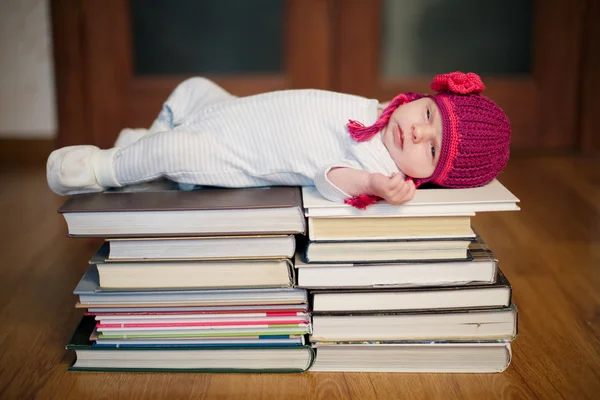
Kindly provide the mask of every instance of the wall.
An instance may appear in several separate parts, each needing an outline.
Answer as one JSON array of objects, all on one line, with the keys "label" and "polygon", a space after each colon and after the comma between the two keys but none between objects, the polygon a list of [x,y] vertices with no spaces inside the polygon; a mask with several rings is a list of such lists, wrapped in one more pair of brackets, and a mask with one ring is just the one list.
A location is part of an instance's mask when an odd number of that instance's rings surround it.
[{"label": "wall", "polygon": [[0,0],[0,138],[35,139],[50,139],[56,135],[57,125],[50,19],[49,8],[49,0]]}]

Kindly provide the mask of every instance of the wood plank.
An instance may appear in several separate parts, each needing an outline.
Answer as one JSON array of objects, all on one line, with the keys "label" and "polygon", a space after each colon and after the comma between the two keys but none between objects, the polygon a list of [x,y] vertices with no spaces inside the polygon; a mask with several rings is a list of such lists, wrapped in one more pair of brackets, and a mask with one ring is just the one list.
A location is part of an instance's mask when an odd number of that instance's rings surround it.
[{"label": "wood plank", "polygon": [[587,154],[596,154],[600,153],[600,119],[597,117],[600,110],[600,98],[597,93],[600,93],[600,81],[597,76],[600,69],[600,2],[591,0],[586,1],[585,24],[583,38],[584,45],[582,59],[582,69],[580,103],[580,114],[581,128],[578,130],[581,132],[580,149]]},{"label": "wood plank", "polygon": [[600,389],[600,181],[600,159],[569,156],[513,156],[499,179],[521,199],[521,212],[483,213],[475,217],[474,224],[500,260],[501,267],[513,285],[515,301],[519,309],[520,332],[513,346],[513,363],[503,374],[435,374],[313,373],[282,375],[236,374],[173,374],[67,373],[66,368],[73,358],[63,347],[82,314],[74,306],[76,299],[72,291],[100,242],[96,240],[66,238],[64,219],[55,212],[65,199],[47,190],[44,169],[0,169],[0,180],[4,183],[0,192],[0,251],[3,256],[0,279],[0,398],[59,398],[63,399],[100,398],[148,398],[167,397],[171,399],[213,398],[257,399],[306,398],[326,399],[355,398],[365,399],[410,397],[415,398],[524,398],[543,398],[594,399]]},{"label": "wood plank", "polygon": [[[16,139],[0,138],[0,167],[9,168],[16,168],[26,166],[45,166],[48,156],[56,147],[55,139]],[[16,134],[14,137],[18,137]]]},{"label": "wood plank", "polygon": [[381,95],[378,90],[380,71],[380,28],[381,20],[380,16],[382,5],[380,0],[370,1],[343,1],[335,3],[335,40],[336,68],[335,89],[342,92],[374,98]]},{"label": "wood plank", "polygon": [[573,149],[578,145],[577,141],[579,136],[577,132],[578,124],[579,87],[581,76],[580,68],[583,37],[583,20],[586,0],[548,0],[534,2],[534,18],[532,68],[534,80],[536,84],[536,95],[539,100],[537,111],[538,126],[537,135],[540,147],[550,149]]},{"label": "wood plank", "polygon": [[83,2],[83,18],[84,48],[85,88],[87,95],[87,101],[86,106],[89,111],[88,128],[91,132],[92,140],[87,143],[103,148],[110,148],[122,128],[124,128],[125,108],[127,97],[127,84],[133,75],[131,51],[131,33],[129,29],[130,13],[128,1],[114,0],[106,0],[101,2]]},{"label": "wood plank", "polygon": [[91,133],[87,127],[87,113],[86,109],[87,99],[84,86],[85,82],[83,63],[84,58],[82,37],[83,33],[83,13],[81,0],[52,0],[50,4],[54,70],[54,77],[56,88],[56,96],[58,127],[59,134],[57,140],[59,147],[77,144],[91,143]]},{"label": "wood plank", "polygon": [[306,88],[333,89],[334,60],[333,49],[333,29],[331,25],[333,2],[318,0],[287,0],[285,4],[286,13],[284,22],[285,30],[283,41],[285,54],[284,67],[291,89]]}]

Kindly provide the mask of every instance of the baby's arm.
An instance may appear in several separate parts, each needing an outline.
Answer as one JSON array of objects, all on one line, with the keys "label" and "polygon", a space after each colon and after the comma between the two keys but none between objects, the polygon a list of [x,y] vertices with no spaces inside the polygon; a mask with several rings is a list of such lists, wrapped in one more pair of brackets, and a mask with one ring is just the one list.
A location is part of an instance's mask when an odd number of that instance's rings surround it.
[{"label": "baby's arm", "polygon": [[330,169],[327,175],[332,184],[351,196],[357,196],[362,194],[378,196],[392,204],[402,204],[412,199],[416,190],[413,180],[406,181],[401,173],[397,173],[389,177],[379,173],[371,173],[356,169],[344,167],[339,167]]}]

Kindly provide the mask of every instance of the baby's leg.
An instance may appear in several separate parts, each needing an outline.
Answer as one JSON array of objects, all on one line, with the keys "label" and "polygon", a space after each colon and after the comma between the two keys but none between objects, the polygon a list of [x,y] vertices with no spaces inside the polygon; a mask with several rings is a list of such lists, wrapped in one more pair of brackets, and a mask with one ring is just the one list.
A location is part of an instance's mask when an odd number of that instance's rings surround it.
[{"label": "baby's leg", "polygon": [[204,135],[183,130],[176,130],[150,135],[124,149],[114,148],[106,150],[101,150],[94,146],[72,146],[59,149],[50,154],[47,164],[47,179],[50,188],[57,194],[66,195],[101,191],[110,187],[117,187],[151,181],[161,177],[166,177],[179,182],[198,184],[205,183],[196,180],[205,172],[210,152],[204,142]]},{"label": "baby's leg", "polygon": [[114,147],[121,148],[127,147],[132,144],[136,142],[140,139],[148,135],[149,130],[144,128],[123,128],[120,132],[114,144]]},{"label": "baby's leg", "polygon": [[158,116],[149,129],[140,128],[136,129],[125,128],[120,132],[114,146],[123,148],[130,145],[148,134],[169,131],[173,129],[182,122],[184,118],[204,108],[218,103],[236,98],[224,89],[208,79],[201,77],[194,77],[186,80],[179,84],[169,96],[163,105],[162,109]]},{"label": "baby's leg", "polygon": [[185,80],[177,86],[163,105],[163,107],[157,118],[150,128],[149,134],[171,130],[180,124],[187,117],[207,107],[218,103],[236,98],[224,89],[208,79],[201,77],[196,77]]},{"label": "baby's leg", "polygon": [[215,150],[209,135],[187,130],[182,127],[171,131],[158,133],[149,135],[128,148],[123,149],[115,155],[114,164],[115,177],[121,185],[130,185],[153,180],[161,177],[165,177],[177,182],[193,184],[206,184],[201,177],[204,173],[217,167],[209,161],[215,158],[210,156]]}]

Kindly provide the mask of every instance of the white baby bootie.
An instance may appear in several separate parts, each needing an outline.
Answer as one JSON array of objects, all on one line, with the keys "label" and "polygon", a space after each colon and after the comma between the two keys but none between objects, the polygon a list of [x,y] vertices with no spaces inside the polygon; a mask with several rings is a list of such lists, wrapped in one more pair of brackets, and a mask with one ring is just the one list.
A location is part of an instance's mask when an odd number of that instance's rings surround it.
[{"label": "white baby bootie", "polygon": [[98,192],[108,187],[120,187],[114,172],[113,159],[119,148],[114,148],[106,150],[102,150],[95,146],[87,145],[63,147],[54,151],[50,155],[47,162],[47,179],[50,189],[60,195],[70,195],[83,193]]},{"label": "white baby bootie", "polygon": [[140,139],[148,134],[149,130],[144,128],[138,128],[134,129],[130,128],[123,128],[119,134],[115,142],[114,147],[123,148],[128,146],[136,142]]}]

